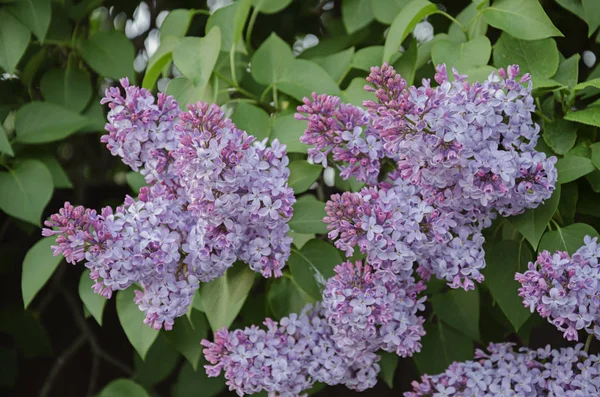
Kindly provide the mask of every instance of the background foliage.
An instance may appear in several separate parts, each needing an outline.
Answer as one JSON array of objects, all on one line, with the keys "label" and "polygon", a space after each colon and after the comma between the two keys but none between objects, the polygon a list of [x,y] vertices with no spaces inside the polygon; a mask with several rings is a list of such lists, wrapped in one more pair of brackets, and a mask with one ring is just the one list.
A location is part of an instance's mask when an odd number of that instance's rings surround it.
[{"label": "background foliage", "polygon": [[[306,146],[297,141],[305,125],[293,118],[296,105],[313,91],[338,95],[350,103],[359,104],[370,95],[362,90],[369,67],[390,61],[409,82],[432,76],[435,63],[447,63],[476,80],[486,78],[492,69],[516,62],[533,76],[537,120],[543,130],[538,149],[557,156],[560,187],[543,206],[516,217],[498,220],[487,232],[485,282],[474,291],[450,290],[441,282],[429,283],[426,331],[422,352],[407,360],[386,354],[382,361],[382,382],[369,393],[397,395],[422,372],[442,372],[452,361],[472,358],[474,347],[507,340],[535,347],[551,342],[555,348],[565,343],[556,329],[523,307],[513,278],[541,249],[575,251],[586,234],[597,236],[600,225],[600,146],[596,136],[600,121],[600,70],[583,51],[599,51],[600,2],[593,0],[483,0],[475,1],[377,0],[281,0],[195,1],[149,1],[0,0],[0,134],[0,261],[2,303],[0,307],[0,389],[17,396],[215,396],[225,392],[223,378],[206,378],[199,341],[220,326],[240,327],[261,322],[266,315],[277,319],[321,298],[315,275],[333,276],[333,266],[342,261],[342,255],[325,237],[324,202],[331,193],[361,188],[354,180],[325,183],[321,167],[306,162]],[[133,290],[120,291],[110,302],[93,293],[86,269],[68,267],[49,250],[50,240],[39,238],[41,221],[67,200],[93,208],[121,203],[124,195],[136,193],[143,180],[115,158],[99,142],[106,110],[98,103],[104,89],[123,76],[151,90],[165,90],[183,104],[203,100],[223,105],[237,126],[260,138],[277,138],[288,145],[291,172],[290,183],[298,199],[291,225],[295,245],[283,278],[268,281],[241,266],[232,267],[225,276],[201,287],[189,314],[178,320],[172,332],[157,332],[142,324],[143,316],[132,301]],[[436,32],[431,41],[417,41],[411,31],[426,17]],[[349,394],[348,389],[316,388],[319,395]]]}]

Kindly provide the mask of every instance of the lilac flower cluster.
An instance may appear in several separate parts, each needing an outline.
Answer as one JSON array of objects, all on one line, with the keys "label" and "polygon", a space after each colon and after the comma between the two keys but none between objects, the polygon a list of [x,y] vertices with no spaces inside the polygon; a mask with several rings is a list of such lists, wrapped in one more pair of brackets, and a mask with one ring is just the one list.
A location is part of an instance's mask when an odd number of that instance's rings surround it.
[{"label": "lilac flower cluster", "polygon": [[175,99],[159,93],[157,103],[149,91],[132,86],[123,78],[124,98],[118,88],[109,88],[102,103],[109,103],[107,134],[102,139],[114,155],[122,156],[123,162],[142,173],[150,185],[141,189],[137,200],[127,196],[124,205],[113,210],[107,207],[98,214],[93,210],[72,206],[68,203],[46,223],[43,236],[57,235],[57,245],[53,247],[55,255],[62,254],[72,263],[85,261],[96,283],[93,290],[108,298],[117,290],[125,289],[134,283],[140,283],[143,291],[136,291],[135,301],[146,314],[145,322],[155,328],[171,329],[175,318],[185,313],[200,282],[207,282],[222,275],[237,260],[246,261],[252,269],[265,275],[278,277],[289,256],[292,239],[288,235],[288,222],[292,215],[293,191],[287,184],[289,172],[285,146],[274,140],[270,147],[235,127],[218,106],[200,103],[188,106],[188,112],[178,113]]},{"label": "lilac flower cluster", "polygon": [[309,389],[314,382],[322,382],[330,385],[343,384],[351,389],[361,391],[373,387],[377,381],[379,356],[371,352],[366,352],[349,360],[345,351],[338,348],[332,338],[332,329],[324,318],[324,308],[319,305],[314,307],[307,305],[300,314],[293,314],[284,318],[278,323],[270,319],[264,321],[266,331],[256,326],[230,332],[225,329],[215,332],[214,342],[203,340],[204,354],[211,365],[206,366],[208,376],[219,376],[223,370],[230,390],[236,391],[239,396],[265,391],[272,395],[298,395],[303,391]]},{"label": "lilac flower cluster", "polygon": [[557,251],[553,254],[547,251],[541,252],[535,262],[530,262],[525,273],[516,273],[515,278],[522,286],[519,290],[519,294],[523,299],[523,304],[533,312],[535,310],[564,333],[563,336],[568,340],[578,340],[578,331],[582,329],[600,340],[600,267],[598,263],[600,256],[600,248],[595,237],[585,236],[584,245],[580,248],[570,257],[567,252]]},{"label": "lilac flower cluster", "polygon": [[454,362],[444,373],[432,376],[424,375],[420,382],[413,382],[413,391],[404,393],[404,397],[448,397],[471,396],[479,397],[496,396],[592,396],[600,395],[600,356],[588,355],[583,349],[583,343],[571,348],[553,349],[549,346],[535,350],[524,348],[514,351],[513,343],[489,344],[488,353],[477,349],[474,361]]},{"label": "lilac flower cluster", "polygon": [[[475,282],[482,282],[481,269],[485,266],[482,229],[489,226],[496,215],[509,216],[537,206],[552,195],[557,178],[554,158],[534,150],[540,127],[531,120],[534,107],[529,74],[517,79],[519,68],[515,65],[499,70],[482,83],[470,84],[454,70],[454,81],[450,82],[444,65],[438,66],[435,79],[439,85],[433,88],[425,78],[421,87],[407,87],[406,81],[387,65],[372,68],[365,89],[374,92],[378,101],[364,101],[365,111],[352,105],[340,104],[339,98],[315,94],[298,107],[297,119],[308,120],[302,141],[313,146],[308,155],[317,163],[328,164],[328,157],[338,163],[343,178],[354,177],[370,185],[359,192],[332,196],[326,208],[329,237],[336,240],[336,246],[351,256],[354,245],[367,255],[370,263],[399,258],[417,261],[419,274],[426,279],[432,275],[445,280],[454,288],[473,289]],[[383,162],[395,163],[395,169],[387,175],[381,172]]]}]

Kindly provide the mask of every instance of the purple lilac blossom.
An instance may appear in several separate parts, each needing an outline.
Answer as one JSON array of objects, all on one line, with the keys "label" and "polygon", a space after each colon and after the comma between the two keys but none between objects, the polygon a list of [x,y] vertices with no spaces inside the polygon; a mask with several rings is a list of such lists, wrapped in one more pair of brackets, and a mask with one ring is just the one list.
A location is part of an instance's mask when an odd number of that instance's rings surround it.
[{"label": "purple lilac blossom", "polygon": [[585,236],[583,245],[570,257],[567,252],[557,251],[553,254],[547,251],[541,252],[535,262],[530,262],[525,273],[516,273],[515,278],[522,285],[518,293],[523,299],[523,304],[532,311],[536,310],[540,315],[558,328],[566,339],[578,341],[578,331],[583,330],[600,340],[600,269],[598,263],[600,256],[600,248],[597,243],[597,237]]},{"label": "purple lilac blossom", "polygon": [[421,382],[416,381],[412,383],[413,391],[404,393],[404,397],[448,397],[471,396],[477,397],[498,396],[596,396],[600,394],[600,357],[587,354],[583,349],[583,344],[579,344],[573,348],[552,349],[548,346],[535,350],[527,348],[514,349],[514,344],[508,343],[492,344],[487,349],[487,353],[478,349],[475,353],[475,361],[455,362],[442,374],[422,376]]},{"label": "purple lilac blossom", "polygon": [[179,113],[177,102],[171,97],[159,93],[157,102],[149,91],[129,85],[127,79],[121,79],[125,97],[117,87],[108,89],[102,103],[108,103],[110,110],[106,127],[108,134],[102,137],[112,154],[122,157],[123,162],[144,175],[149,186],[141,188],[137,200],[127,196],[123,205],[113,210],[106,206],[99,215],[95,210],[73,207],[69,202],[45,223],[44,236],[57,235],[54,255],[63,254],[69,263],[85,262],[95,283],[94,291],[109,299],[116,292],[137,283],[143,288],[135,293],[135,301],[146,314],[145,323],[157,329],[171,329],[175,318],[185,313],[200,282],[207,282],[222,275],[237,260],[244,260],[254,270],[266,277],[278,277],[289,256],[292,239],[288,235],[294,195],[287,183],[289,172],[285,146],[274,140],[270,147],[235,127],[218,106],[200,103],[187,106],[189,111]]},{"label": "purple lilac blossom", "polygon": [[324,308],[318,304],[314,307],[307,305],[300,314],[292,314],[281,319],[279,323],[267,318],[264,322],[266,330],[255,326],[229,332],[225,328],[215,333],[214,342],[203,340],[204,354],[210,365],[205,366],[208,375],[212,377],[219,376],[223,371],[230,390],[236,391],[239,396],[266,391],[273,396],[296,396],[308,389],[316,382],[322,382],[330,385],[343,384],[351,389],[361,391],[373,387],[376,383],[379,370],[379,356],[371,352],[364,352],[351,358],[342,350],[337,348],[332,338],[332,329],[324,318]]}]

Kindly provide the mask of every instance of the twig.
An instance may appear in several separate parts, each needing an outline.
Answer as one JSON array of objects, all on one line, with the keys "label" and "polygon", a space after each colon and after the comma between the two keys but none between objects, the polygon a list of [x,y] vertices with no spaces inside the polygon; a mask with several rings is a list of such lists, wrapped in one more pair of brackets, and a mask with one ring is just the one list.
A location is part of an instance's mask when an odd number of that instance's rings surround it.
[{"label": "twig", "polygon": [[589,351],[589,350],[593,337],[593,335],[591,334],[587,336],[586,342],[584,348],[584,350],[587,354]]},{"label": "twig", "polygon": [[93,354],[92,359],[92,366],[89,379],[87,395],[88,397],[92,397],[96,388],[96,386],[98,375],[100,362],[100,358],[97,354]]},{"label": "twig", "polygon": [[67,347],[57,359],[54,365],[51,369],[44,383],[40,392],[39,397],[44,397],[48,396],[51,390],[54,379],[57,377],[61,370],[71,357],[84,343],[86,339],[85,335],[81,334],[69,347]]}]

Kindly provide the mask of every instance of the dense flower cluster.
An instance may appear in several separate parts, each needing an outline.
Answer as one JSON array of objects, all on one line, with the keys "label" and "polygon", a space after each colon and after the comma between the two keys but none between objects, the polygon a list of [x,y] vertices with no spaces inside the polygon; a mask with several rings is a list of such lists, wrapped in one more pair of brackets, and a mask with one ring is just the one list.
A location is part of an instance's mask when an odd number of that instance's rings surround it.
[{"label": "dense flower cluster", "polygon": [[131,86],[123,78],[124,98],[118,88],[109,88],[102,103],[109,103],[107,135],[101,137],[113,154],[122,157],[124,163],[141,172],[150,185],[141,189],[137,200],[127,197],[123,206],[116,209],[104,208],[99,215],[93,210],[72,206],[68,203],[46,223],[45,236],[58,235],[54,255],[63,254],[71,264],[85,260],[95,282],[94,290],[109,299],[113,291],[126,288],[136,281],[144,290],[136,292],[136,302],[146,314],[146,323],[156,328],[171,328],[175,317],[185,313],[199,282],[207,282],[222,275],[238,259],[247,262],[253,270],[260,272],[266,277],[280,275],[290,253],[289,221],[295,199],[292,190],[287,184],[289,172],[285,146],[274,140],[271,147],[235,127],[218,106],[200,103],[188,106],[188,111],[179,113],[172,97],[160,93],[156,102],[150,91]]},{"label": "dense flower cluster", "polygon": [[[297,119],[308,120],[302,141],[313,146],[308,155],[317,163],[328,165],[328,156],[339,165],[342,178],[355,177],[371,185],[358,192],[332,196],[326,208],[329,237],[336,240],[336,246],[351,255],[355,245],[368,256],[370,262],[401,257],[417,260],[419,274],[426,279],[432,275],[445,280],[454,288],[473,289],[474,283],[483,281],[480,271],[485,265],[481,230],[489,225],[497,213],[505,216],[514,215],[535,207],[552,195],[557,178],[554,159],[534,150],[540,127],[531,120],[534,107],[528,73],[517,80],[519,68],[514,65],[494,73],[485,82],[469,84],[465,77],[454,71],[454,81],[450,82],[444,65],[438,66],[435,78],[439,85],[431,88],[429,80],[424,80],[421,87],[407,87],[406,81],[389,66],[371,68],[366,89],[375,93],[377,101],[364,101],[366,111],[354,106],[340,103],[339,98],[315,94],[298,107]],[[382,171],[382,164],[387,161],[397,165],[387,176]]]},{"label": "dense flower cluster", "polygon": [[314,382],[322,382],[330,385],[343,384],[352,389],[360,391],[373,387],[377,381],[379,356],[371,352],[366,352],[351,359],[347,357],[347,352],[338,348],[332,338],[332,329],[324,318],[324,308],[318,304],[315,308],[308,304],[301,313],[282,318],[279,323],[269,319],[265,320],[266,331],[256,326],[230,332],[225,329],[215,332],[214,343],[203,339],[204,355],[211,364],[206,366],[208,376],[218,376],[223,370],[229,388],[241,396],[266,391],[271,395],[297,395],[303,391],[309,389]]},{"label": "dense flower cluster", "polygon": [[567,252],[557,251],[553,254],[547,251],[541,252],[535,262],[530,262],[527,271],[523,274],[517,273],[514,278],[523,285],[519,290],[519,294],[523,299],[523,304],[533,312],[535,310],[564,333],[564,337],[568,340],[578,340],[578,331],[582,329],[600,339],[600,267],[598,263],[600,256],[600,248],[597,243],[597,238],[586,236],[584,240],[584,245],[570,257]]},{"label": "dense flower cluster", "polygon": [[524,347],[514,352],[513,343],[489,344],[488,353],[477,349],[474,361],[454,362],[444,373],[432,376],[424,375],[420,382],[413,382],[413,391],[404,393],[404,397],[448,397],[471,396],[479,397],[498,396],[595,396],[600,394],[600,357],[588,354],[583,350],[583,343],[571,348],[553,349],[549,347],[533,350]]}]

